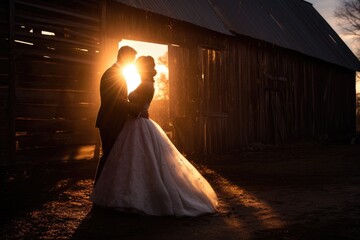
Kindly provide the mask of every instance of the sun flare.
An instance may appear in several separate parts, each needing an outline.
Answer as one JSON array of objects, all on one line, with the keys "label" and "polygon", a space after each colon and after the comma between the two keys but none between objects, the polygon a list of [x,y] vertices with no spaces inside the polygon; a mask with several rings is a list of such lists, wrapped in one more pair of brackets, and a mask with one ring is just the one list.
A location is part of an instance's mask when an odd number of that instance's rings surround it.
[{"label": "sun flare", "polygon": [[167,66],[162,64],[159,64],[155,66],[156,71],[157,71],[159,77],[159,74],[165,74],[165,75],[168,80],[169,71]]},{"label": "sun flare", "polygon": [[136,88],[140,83],[141,82],[139,73],[138,73],[136,68],[135,65],[131,64],[126,66],[125,66],[122,71],[122,72],[125,77],[127,84],[128,89],[128,93],[129,93],[136,89]]},{"label": "sun flare", "polygon": [[[122,71],[127,83],[128,93],[129,93],[136,89],[137,86],[141,83],[141,79],[139,74],[134,64],[130,64],[130,65],[125,66]],[[156,89],[154,98],[156,99],[165,94],[162,89],[163,88],[162,84],[160,80],[162,74],[164,75],[167,80],[168,78],[168,70],[167,66],[159,64],[158,63],[155,67],[157,74],[155,77],[155,87]]]}]

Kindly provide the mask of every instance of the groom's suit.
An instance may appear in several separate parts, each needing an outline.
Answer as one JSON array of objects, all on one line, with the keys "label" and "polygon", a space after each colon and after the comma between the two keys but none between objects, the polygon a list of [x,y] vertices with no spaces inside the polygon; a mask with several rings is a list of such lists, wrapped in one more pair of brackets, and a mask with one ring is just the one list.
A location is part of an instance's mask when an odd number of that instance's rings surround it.
[{"label": "groom's suit", "polygon": [[106,70],[101,79],[100,86],[101,105],[97,116],[96,127],[99,128],[101,138],[103,154],[99,162],[95,178],[95,184],[100,174],[113,145],[118,135],[122,129],[127,118],[130,106],[128,105],[127,98],[127,86],[126,81],[121,71],[123,67],[116,63]]}]

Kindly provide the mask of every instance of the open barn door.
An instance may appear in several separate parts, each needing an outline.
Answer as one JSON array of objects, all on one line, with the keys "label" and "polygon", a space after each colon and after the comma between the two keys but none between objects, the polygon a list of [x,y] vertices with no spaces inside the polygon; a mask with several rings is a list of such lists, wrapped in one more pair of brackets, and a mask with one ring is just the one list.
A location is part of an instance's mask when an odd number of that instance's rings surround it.
[{"label": "open barn door", "polygon": [[197,88],[196,83],[196,74],[194,70],[196,68],[196,64],[191,56],[191,52],[189,48],[175,45],[169,45],[169,89],[170,111],[170,116],[174,130],[174,143],[181,152],[186,153],[193,153],[195,149],[194,145],[195,141],[194,138],[195,116],[197,108],[196,103]]}]

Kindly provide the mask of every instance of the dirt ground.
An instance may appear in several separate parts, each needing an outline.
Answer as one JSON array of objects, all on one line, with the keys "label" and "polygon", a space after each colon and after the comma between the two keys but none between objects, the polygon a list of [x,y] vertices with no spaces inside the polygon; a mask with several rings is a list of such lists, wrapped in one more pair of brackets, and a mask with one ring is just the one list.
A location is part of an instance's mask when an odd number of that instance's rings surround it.
[{"label": "dirt ground", "polygon": [[90,160],[34,164],[22,164],[14,168],[2,169],[1,177],[0,239],[154,239],[158,240],[195,239],[219,239],[223,240],[246,239],[360,239],[360,145],[330,145],[298,144],[295,145],[261,149],[220,156],[190,158],[212,185],[217,193],[220,201],[220,210],[219,214],[192,218],[154,217],[126,214],[113,211],[94,208],[88,198],[92,187],[92,180],[97,162]]}]

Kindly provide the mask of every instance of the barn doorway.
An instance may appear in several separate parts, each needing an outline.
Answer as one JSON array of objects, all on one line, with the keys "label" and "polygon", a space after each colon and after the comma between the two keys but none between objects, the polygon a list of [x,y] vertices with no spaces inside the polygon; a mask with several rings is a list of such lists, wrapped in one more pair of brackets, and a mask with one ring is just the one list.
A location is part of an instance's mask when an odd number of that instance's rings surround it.
[{"label": "barn doorway", "polygon": [[[159,124],[171,139],[172,137],[172,131],[170,123],[169,108],[169,81],[168,58],[168,46],[166,45],[147,42],[137,41],[124,39],[119,43],[119,47],[126,45],[133,47],[137,52],[137,57],[144,55],[149,55],[153,57],[155,61],[156,65],[157,74],[155,77],[155,93],[154,98],[150,107],[149,112],[150,118]],[[128,86],[128,92],[133,91],[140,83],[140,78],[135,69],[130,67],[125,73]]]}]

